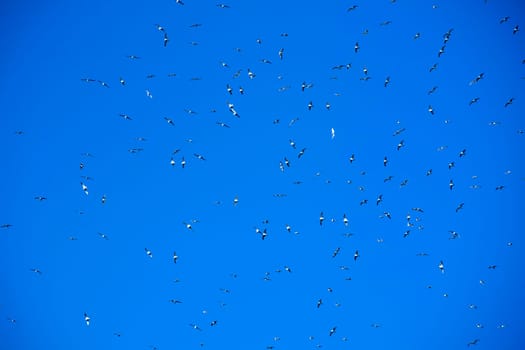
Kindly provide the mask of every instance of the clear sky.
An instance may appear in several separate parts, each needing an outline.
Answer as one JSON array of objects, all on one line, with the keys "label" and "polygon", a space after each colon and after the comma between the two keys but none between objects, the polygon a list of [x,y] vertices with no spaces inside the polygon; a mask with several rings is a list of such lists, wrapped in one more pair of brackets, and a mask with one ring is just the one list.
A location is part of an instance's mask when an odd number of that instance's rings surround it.
[{"label": "clear sky", "polygon": [[5,2],[0,5],[0,106],[0,246],[0,348],[5,349],[423,349],[521,349],[525,348],[523,201],[525,190],[524,145],[525,24],[523,4],[518,0],[415,1],[229,1],[223,4],[208,0],[84,1]]}]

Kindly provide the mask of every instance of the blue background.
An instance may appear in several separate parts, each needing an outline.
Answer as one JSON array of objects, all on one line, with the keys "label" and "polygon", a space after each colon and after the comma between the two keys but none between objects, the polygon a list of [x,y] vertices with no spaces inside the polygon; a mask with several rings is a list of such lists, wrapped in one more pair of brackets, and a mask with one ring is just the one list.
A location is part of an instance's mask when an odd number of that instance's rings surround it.
[{"label": "blue background", "polygon": [[[516,25],[525,25],[523,7],[519,1],[328,1],[231,1],[222,9],[213,1],[87,1],[10,2],[1,4],[0,162],[0,225],[1,246],[0,349],[267,349],[461,349],[478,339],[475,349],[522,349],[525,345],[523,250],[524,123],[525,45],[523,29],[513,34]],[[441,58],[437,56],[448,30],[453,29]],[[161,24],[169,38],[166,48],[156,24]],[[291,167],[278,168],[286,156]],[[227,109],[233,103],[240,119]],[[255,229],[267,231],[264,241]],[[301,83],[314,84],[301,92]],[[366,66],[370,80],[362,80]],[[83,191],[80,182],[88,186],[88,196]],[[484,78],[470,85],[481,72]],[[87,327],[84,312],[92,319]],[[460,233],[454,240],[449,231]]]}]

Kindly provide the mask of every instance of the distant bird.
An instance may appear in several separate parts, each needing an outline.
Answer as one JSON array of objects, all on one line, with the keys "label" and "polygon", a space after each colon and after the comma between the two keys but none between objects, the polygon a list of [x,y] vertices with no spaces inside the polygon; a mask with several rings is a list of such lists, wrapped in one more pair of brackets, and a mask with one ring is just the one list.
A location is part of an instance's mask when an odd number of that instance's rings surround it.
[{"label": "distant bird", "polygon": [[284,53],[284,49],[282,48],[278,51],[278,55],[281,60],[283,59]]},{"label": "distant bird", "polygon": [[222,3],[218,4],[216,6],[223,9],[228,8],[230,8],[230,6]]},{"label": "distant bird", "polygon": [[343,222],[344,226],[348,226],[349,222],[348,218],[347,218],[346,214],[343,214]]},{"label": "distant bird", "polygon": [[239,198],[236,196],[233,200],[233,204],[234,206],[238,205],[239,201]]},{"label": "distant bird", "polygon": [[47,199],[47,197],[41,196],[35,196],[34,199],[40,201],[48,200]]},{"label": "distant bird", "polygon": [[422,35],[418,32],[414,35],[413,39],[419,39],[421,36]]},{"label": "distant bird", "polygon": [[474,97],[476,98],[471,99],[469,103],[469,107],[470,106],[475,103],[479,101],[480,98],[478,97]]},{"label": "distant bird", "polygon": [[338,327],[334,327],[332,328],[331,328],[329,332],[329,336],[331,336],[335,334],[336,332],[336,328]]},{"label": "distant bird", "polygon": [[429,70],[429,72],[432,72],[438,68],[438,64],[436,63],[434,64],[433,64]]},{"label": "distant bird", "polygon": [[516,25],[513,29],[513,34],[517,34],[519,31],[519,25]]},{"label": "distant bird", "polygon": [[332,254],[332,258],[335,258],[339,253],[341,249],[340,247],[337,247]]},{"label": "distant bird", "polygon": [[452,179],[449,181],[449,189],[452,190],[454,186],[454,183]]},{"label": "distant bird", "polygon": [[429,95],[433,93],[437,90],[438,87],[437,86],[433,86],[430,90],[428,90],[427,94]]},{"label": "distant bird", "polygon": [[319,220],[321,227],[325,219],[323,212],[321,210],[319,217]]},{"label": "distant bird", "polygon": [[442,274],[444,274],[445,270],[444,264],[442,260],[441,260],[438,266],[438,267]]},{"label": "distant bird", "polygon": [[306,148],[303,148],[298,154],[298,158],[300,158],[304,155]]},{"label": "distant bird", "polygon": [[321,307],[319,306],[321,306],[323,302],[322,303],[322,299],[319,299],[317,302],[317,303],[316,307],[319,308]]},{"label": "distant bird", "polygon": [[359,42],[356,42],[354,46],[354,52],[357,53],[359,53],[357,52],[361,49],[360,48]]},{"label": "distant bird", "polygon": [[5,229],[7,229],[13,226],[12,224],[2,224],[1,226],[0,224],[0,228]]},{"label": "distant bird", "polygon": [[388,158],[385,156],[383,160],[383,164],[385,168],[386,167],[388,163]]},{"label": "distant bird", "polygon": [[514,102],[515,98],[513,97],[512,97],[506,101],[504,105],[505,108],[509,106]]},{"label": "distant bird", "polygon": [[174,304],[180,304],[183,303],[179,300],[173,299],[171,299],[168,301]]},{"label": "distant bird", "polygon": [[464,204],[465,203],[461,203],[456,207],[455,212],[458,213],[462,208],[463,210]]},{"label": "distant bird", "polygon": [[352,154],[349,158],[350,163],[353,163],[355,160],[355,154]]},{"label": "distant bird", "polygon": [[469,347],[472,345],[476,345],[479,341],[479,339],[475,339],[473,340],[468,343],[467,344],[468,348]]},{"label": "distant bird", "polygon": [[167,117],[164,117],[164,121],[165,119],[166,121],[169,125],[174,126],[174,124],[173,120]]},{"label": "distant bird", "polygon": [[502,17],[499,21],[500,24],[502,24],[506,22],[510,19],[510,16],[504,16],[506,17]]},{"label": "distant bird", "polygon": [[151,251],[147,248],[145,248],[145,253],[146,253],[148,257],[152,258],[153,256]]},{"label": "distant bird", "polygon": [[484,77],[484,73],[482,73],[478,74],[474,79],[469,82],[469,85],[472,85],[477,83],[483,79]]},{"label": "distant bird", "polygon": [[359,257],[360,257],[359,252],[357,249],[354,254],[354,258],[353,256],[354,261],[357,261]]},{"label": "distant bird", "polygon": [[89,194],[88,189],[88,187],[82,182],[80,183],[83,191],[87,196]]},{"label": "distant bird", "polygon": [[90,324],[91,319],[90,318],[87,313],[84,312],[84,320],[87,326],[91,325]]},{"label": "distant bird", "polygon": [[376,200],[376,205],[378,205],[382,202],[383,198],[383,195],[381,194],[379,194]]},{"label": "distant bird", "polygon": [[31,268],[30,271],[39,275],[43,274],[42,273],[42,271],[40,269],[36,268]]},{"label": "distant bird", "polygon": [[177,263],[177,262],[179,258],[179,257],[175,251],[173,253],[173,262],[176,263]]},{"label": "distant bird", "polygon": [[197,153],[194,153],[194,155],[197,159],[205,161],[207,159],[203,158],[205,157]]},{"label": "distant bird", "polygon": [[389,85],[390,81],[390,76],[388,76],[385,78],[384,85],[385,88]]},{"label": "distant bird", "polygon": [[100,237],[101,238],[105,240],[108,240],[109,238],[106,234],[98,232],[98,234]]},{"label": "distant bird", "polygon": [[314,102],[310,101],[307,106],[308,110],[310,111],[313,107],[313,103]]},{"label": "distant bird", "polygon": [[465,156],[466,154],[466,149],[464,149],[459,152],[459,157],[461,158]]},{"label": "distant bird", "polygon": [[433,109],[432,105],[429,105],[428,108],[428,112],[432,115],[436,114],[435,113],[434,109]]},{"label": "distant bird", "polygon": [[354,5],[350,6],[347,10],[347,12],[353,11],[357,9],[358,7],[358,5]]},{"label": "distant bird", "polygon": [[404,147],[404,140],[401,140],[398,144],[396,148],[398,151],[403,147]]}]

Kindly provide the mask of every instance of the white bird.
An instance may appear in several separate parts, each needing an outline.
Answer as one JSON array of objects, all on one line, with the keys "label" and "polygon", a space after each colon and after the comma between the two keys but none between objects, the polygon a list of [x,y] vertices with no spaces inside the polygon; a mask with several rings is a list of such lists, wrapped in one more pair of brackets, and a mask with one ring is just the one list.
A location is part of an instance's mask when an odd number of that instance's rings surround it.
[{"label": "white bird", "polygon": [[145,251],[148,256],[148,257],[152,258],[153,256],[151,251],[147,248],[145,248]]},{"label": "white bird", "polygon": [[82,189],[87,196],[88,194],[88,188],[83,182],[79,183],[81,184]]},{"label": "white bird", "polygon": [[438,267],[440,270],[443,275],[445,271],[445,269],[444,264],[442,260],[441,260],[438,266]]},{"label": "white bird", "polygon": [[333,140],[335,137],[335,129],[332,127],[330,131],[331,133],[331,139]]},{"label": "white bird", "polygon": [[87,326],[91,325],[90,324],[90,318],[87,313],[84,313],[84,319]]}]

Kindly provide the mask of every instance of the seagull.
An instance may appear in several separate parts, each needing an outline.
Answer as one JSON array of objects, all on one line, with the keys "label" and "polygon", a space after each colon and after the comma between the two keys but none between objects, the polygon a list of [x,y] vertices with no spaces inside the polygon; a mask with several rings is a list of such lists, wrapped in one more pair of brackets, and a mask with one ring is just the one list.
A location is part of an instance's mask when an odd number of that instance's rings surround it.
[{"label": "seagull", "polygon": [[385,168],[386,167],[388,163],[388,158],[385,156],[383,160],[383,164]]},{"label": "seagull", "polygon": [[317,302],[317,306],[316,304],[317,308],[321,308],[320,307],[322,304],[322,299],[319,299]]},{"label": "seagull", "polygon": [[239,202],[239,200],[237,196],[233,199],[233,205],[236,206]]},{"label": "seagull", "polygon": [[35,273],[39,275],[43,274],[42,273],[42,271],[40,269],[36,268],[31,268],[30,271]]},{"label": "seagull", "polygon": [[444,264],[442,260],[441,260],[438,266],[438,267],[440,270],[443,275],[445,271],[445,269]]},{"label": "seagull", "polygon": [[332,127],[330,131],[331,133],[331,139],[333,140],[335,137],[335,129],[333,128]]},{"label": "seagull", "polygon": [[390,76],[388,76],[385,78],[384,85],[385,88],[389,85],[390,81]]},{"label": "seagull", "polygon": [[230,128],[230,126],[223,122],[216,122],[216,124],[222,127],[229,128]]},{"label": "seagull", "polygon": [[152,258],[153,256],[151,251],[147,248],[145,248],[145,251],[148,257]]},{"label": "seagull", "polygon": [[104,87],[109,88],[109,86],[106,82],[99,80],[98,81],[101,85],[102,86]]},{"label": "seagull", "polygon": [[314,102],[310,101],[307,106],[308,110],[310,111],[313,107],[313,103]]},{"label": "seagull", "polygon": [[349,158],[350,163],[353,163],[355,160],[355,154],[351,154],[351,156]]},{"label": "seagull", "polygon": [[0,228],[5,229],[7,229],[13,226],[12,224],[2,224],[1,226],[0,224]]},{"label": "seagull", "polygon": [[504,105],[505,108],[509,106],[514,102],[515,98],[514,97],[510,97],[512,98],[508,99]]},{"label": "seagull", "polygon": [[516,25],[513,29],[513,34],[515,34],[519,32],[519,25]]},{"label": "seagull", "polygon": [[436,62],[435,64],[433,64],[429,70],[429,72],[431,72],[437,69],[438,65]]},{"label": "seagull", "polygon": [[506,22],[510,19],[510,16],[506,16],[502,18],[499,20],[499,23],[502,24]]},{"label": "seagull", "polygon": [[89,194],[88,189],[88,187],[82,182],[80,182],[83,192],[87,195]]},{"label": "seagull", "polygon": [[284,270],[290,273],[292,272],[290,267],[286,266],[284,266]]},{"label": "seagull", "polygon": [[303,148],[298,154],[298,158],[300,158],[304,155],[306,148]]},{"label": "seagull", "polygon": [[247,72],[249,79],[254,79],[256,76],[256,74],[254,73],[248,68]]},{"label": "seagull", "polygon": [[403,147],[404,147],[404,140],[401,140],[398,144],[396,148],[398,151]]},{"label": "seagull", "polygon": [[41,201],[47,200],[47,197],[41,196],[37,196],[33,198],[36,200]]},{"label": "seagull", "polygon": [[359,252],[357,249],[354,254],[354,261],[358,261],[356,260],[360,257]]},{"label": "seagull", "polygon": [[353,11],[357,9],[358,7],[358,5],[353,5],[347,9],[347,12]]},{"label": "seagull", "polygon": [[456,207],[455,212],[458,213],[462,208],[463,210],[464,203],[461,203]]},{"label": "seagull", "polygon": [[358,52],[360,49],[359,42],[356,42],[354,46],[354,52],[357,53],[358,53]]},{"label": "seagull", "polygon": [[183,302],[180,301],[175,299],[171,299],[168,301],[174,304],[179,304]]},{"label": "seagull", "polygon": [[278,52],[279,57],[282,61],[284,53],[284,48],[281,48]]},{"label": "seagull", "polygon": [[332,258],[335,258],[339,253],[341,248],[339,247],[337,247],[334,251],[332,255]]},{"label": "seagull", "polygon": [[296,149],[296,143],[291,139],[289,139],[289,143],[292,148]]},{"label": "seagull", "polygon": [[421,35],[418,31],[414,36],[413,39],[419,39]]},{"label": "seagull", "polygon": [[472,345],[476,345],[479,341],[479,339],[475,339],[473,340],[468,343],[467,344],[468,348],[469,347]]},{"label": "seagull", "polygon": [[122,86],[124,86],[126,83],[126,81],[121,77],[119,77],[119,81]]},{"label": "seagull", "polygon": [[102,239],[106,240],[110,239],[109,238],[106,234],[98,232],[98,234]]},{"label": "seagull", "polygon": [[382,202],[383,198],[383,195],[381,194],[379,194],[376,200],[376,205],[378,205]]},{"label": "seagull", "polygon": [[203,156],[197,153],[194,153],[194,156],[200,160],[204,160],[202,161],[206,160]]},{"label": "seagull", "polygon": [[239,89],[239,93],[242,95],[244,95],[244,90],[242,86],[240,86]]},{"label": "seagull", "polygon": [[471,99],[469,103],[469,107],[470,106],[475,103],[479,101],[480,98],[478,97],[474,97],[476,98]]},{"label": "seagull", "polygon": [[459,157],[461,158],[465,156],[466,154],[466,149],[464,149],[459,152]]},{"label": "seagull", "polygon": [[320,212],[319,221],[321,226],[322,226],[324,219],[325,219],[322,211]]},{"label": "seagull", "polygon": [[332,327],[334,328],[330,329],[329,334],[329,336],[331,336],[336,333],[336,328],[338,327]]},{"label": "seagull", "polygon": [[173,120],[167,117],[164,117],[164,121],[165,119],[166,121],[169,125],[174,126],[174,124]]},{"label": "seagull", "polygon": [[348,226],[349,222],[348,218],[347,218],[346,214],[343,214],[343,224],[346,226]]},{"label": "seagull", "polygon": [[90,318],[87,313],[84,312],[84,319],[87,326],[91,325],[90,324]]},{"label": "seagull", "polygon": [[430,90],[428,90],[427,94],[429,95],[433,93],[437,90],[438,87],[437,86],[433,86]]},{"label": "seagull", "polygon": [[449,189],[452,190],[454,186],[454,183],[452,179],[449,181]]},{"label": "seagull", "polygon": [[429,105],[428,108],[428,112],[432,115],[436,114],[435,113],[434,109],[433,109],[432,105]]},{"label": "seagull", "polygon": [[474,79],[469,82],[469,85],[472,85],[479,82],[480,80],[484,78],[484,74],[483,72],[477,75]]}]

